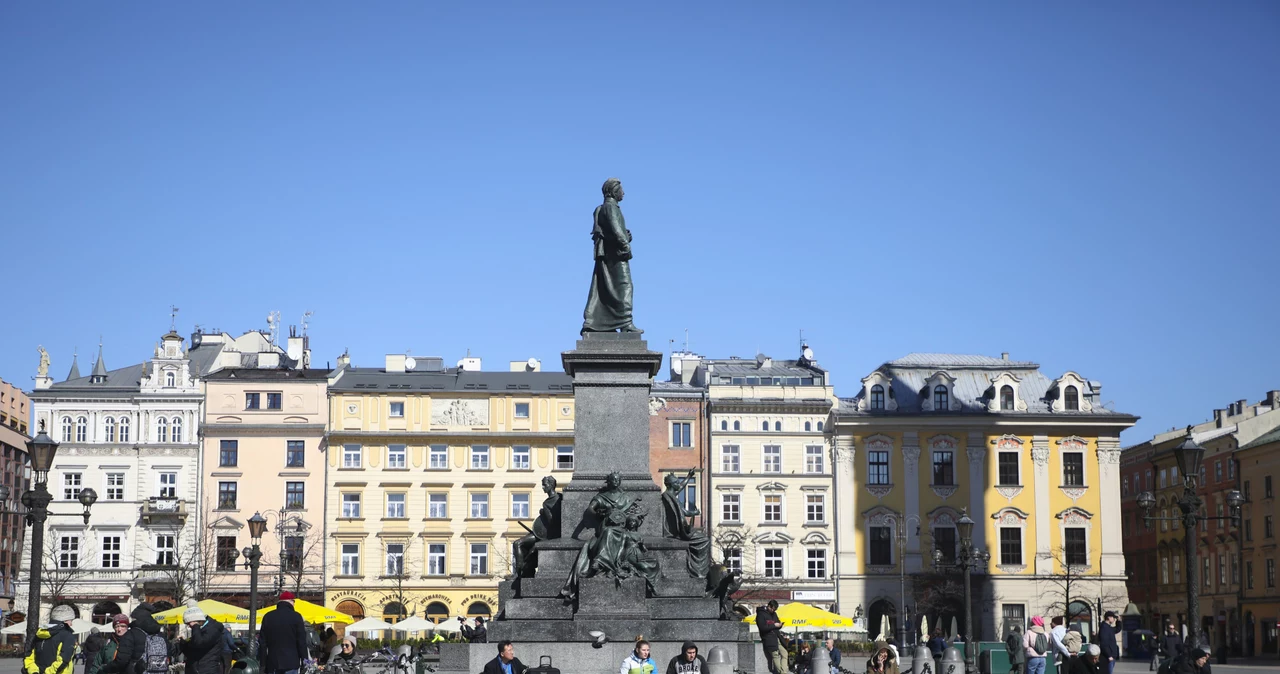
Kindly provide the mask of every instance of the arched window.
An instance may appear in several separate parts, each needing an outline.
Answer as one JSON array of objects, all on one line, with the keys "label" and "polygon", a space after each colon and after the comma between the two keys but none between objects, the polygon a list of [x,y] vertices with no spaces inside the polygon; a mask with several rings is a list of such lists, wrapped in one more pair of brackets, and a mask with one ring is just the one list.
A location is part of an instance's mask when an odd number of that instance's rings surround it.
[{"label": "arched window", "polygon": [[818,420],[817,425],[817,430],[821,433],[824,429],[824,422]]},{"label": "arched window", "polygon": [[762,422],[762,430],[764,431],[768,431],[769,429],[769,424],[767,420]]},{"label": "arched window", "polygon": [[72,441],[73,435],[73,430],[72,419],[68,416],[64,416],[62,419],[62,442],[68,442]]},{"label": "arched window", "polygon": [[382,619],[386,622],[394,624],[405,618],[406,614],[405,608],[401,602],[391,601],[384,606]]},{"label": "arched window", "polygon": [[735,431],[739,431],[740,429],[740,422],[738,421],[734,421],[733,424],[733,430]]},{"label": "arched window", "polygon": [[804,429],[806,432],[811,431],[811,422],[807,421],[805,422],[804,423]]},{"label": "arched window", "polygon": [[95,624],[104,625],[110,623],[113,616],[122,612],[121,608],[114,602],[104,600],[94,605],[92,611],[92,620]]},{"label": "arched window", "polygon": [[467,616],[470,617],[482,616],[488,618],[491,614],[491,608],[487,603],[478,601],[470,604],[467,609]]},{"label": "arched window", "polygon": [[172,421],[172,440],[174,443],[178,443],[182,442],[182,421],[180,417],[174,417]]},{"label": "arched window", "polygon": [[176,383],[176,374],[172,371],[168,371],[165,375],[165,387],[175,387]]},{"label": "arched window", "polygon": [[779,432],[782,430],[781,427],[781,422],[779,421],[775,421],[774,424],[774,430]]},{"label": "arched window", "polygon": [[427,620],[437,624],[446,620],[450,617],[450,612],[448,606],[441,602],[436,601],[428,604],[425,610]]},{"label": "arched window", "polygon": [[1079,411],[1079,395],[1078,390],[1074,385],[1070,385],[1065,388],[1064,395],[1064,406],[1066,410],[1073,411]]},{"label": "arched window", "polygon": [[159,418],[157,422],[157,442],[162,442],[160,443],[168,442],[168,421],[164,418]]},{"label": "arched window", "polygon": [[884,387],[878,384],[871,387],[870,400],[870,409],[875,410],[885,410],[885,394]]},{"label": "arched window", "polygon": [[128,442],[130,439],[130,422],[128,417],[121,417],[119,420],[119,442]]},{"label": "arched window", "polygon": [[1000,390],[1000,409],[1006,411],[1010,411],[1014,410],[1014,393],[1013,388],[1009,385],[1003,385]]},{"label": "arched window", "polygon": [[933,394],[934,398],[934,411],[946,411],[949,407],[949,397],[947,387],[943,385],[937,385],[934,390]]},{"label": "arched window", "polygon": [[87,438],[87,417],[81,416],[76,419],[76,442],[85,442]]},{"label": "arched window", "polygon": [[116,432],[116,423],[114,417],[106,417],[104,421],[104,442],[115,442]]},{"label": "arched window", "polygon": [[362,620],[365,616],[363,607],[359,602],[352,600],[345,600],[338,603],[335,609],[339,612],[343,613],[351,617],[356,621]]},{"label": "arched window", "polygon": [[725,419],[721,421],[721,426],[720,426],[722,431],[726,431],[728,428],[728,423]]}]

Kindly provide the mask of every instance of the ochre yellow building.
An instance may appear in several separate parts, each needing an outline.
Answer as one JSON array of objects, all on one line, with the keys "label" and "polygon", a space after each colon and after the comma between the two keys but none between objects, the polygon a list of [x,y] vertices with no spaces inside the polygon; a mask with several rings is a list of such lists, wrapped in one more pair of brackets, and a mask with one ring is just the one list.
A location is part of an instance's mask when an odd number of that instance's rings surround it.
[{"label": "ochre yellow building", "polygon": [[[834,446],[838,546],[835,572],[840,612],[853,616],[861,606],[874,636],[884,614],[896,628],[904,595],[915,626],[923,613],[931,626],[949,627],[953,616],[963,629],[963,604],[955,594],[959,572],[932,562],[935,547],[952,560],[958,548],[956,523],[965,511],[976,523],[972,540],[992,555],[988,567],[975,569],[973,592],[975,638],[999,638],[1008,624],[1028,625],[1032,616],[1063,612],[1060,586],[1067,572],[1076,577],[1075,591],[1120,612],[1126,604],[1120,521],[1119,434],[1137,418],[1103,407],[1099,384],[1069,371],[1054,380],[1040,373],[1038,364],[991,357],[945,354],[912,354],[883,365],[864,379],[862,391],[833,410],[827,428]],[[1076,616],[1088,632],[1089,615]]]},{"label": "ochre yellow building", "polygon": [[481,372],[479,359],[465,359],[458,368],[445,368],[440,359],[388,355],[385,368],[352,368],[344,357],[331,377],[327,479],[327,604],[355,616],[375,616],[392,622],[410,614],[439,620],[452,615],[489,616],[497,612],[497,583],[510,572],[511,544],[526,533],[521,524],[531,525],[544,497],[540,484],[543,476],[554,475],[563,488],[573,470],[574,406],[571,378],[559,372],[543,373],[535,360],[512,363],[509,372]]}]

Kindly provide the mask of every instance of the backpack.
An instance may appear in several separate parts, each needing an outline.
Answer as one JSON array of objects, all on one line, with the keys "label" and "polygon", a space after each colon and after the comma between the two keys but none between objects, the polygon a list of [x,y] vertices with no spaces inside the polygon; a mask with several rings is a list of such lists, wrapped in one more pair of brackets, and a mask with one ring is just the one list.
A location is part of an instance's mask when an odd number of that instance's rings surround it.
[{"label": "backpack", "polygon": [[1034,643],[1034,650],[1038,653],[1048,653],[1048,641],[1044,633],[1038,633]]},{"label": "backpack", "polygon": [[168,644],[164,637],[160,635],[147,635],[145,643],[145,653],[143,660],[145,671],[151,674],[167,674],[170,663]]},{"label": "backpack", "polygon": [[1006,649],[1009,654],[1015,654],[1023,646],[1017,632],[1011,631],[1006,638],[1005,643]]}]

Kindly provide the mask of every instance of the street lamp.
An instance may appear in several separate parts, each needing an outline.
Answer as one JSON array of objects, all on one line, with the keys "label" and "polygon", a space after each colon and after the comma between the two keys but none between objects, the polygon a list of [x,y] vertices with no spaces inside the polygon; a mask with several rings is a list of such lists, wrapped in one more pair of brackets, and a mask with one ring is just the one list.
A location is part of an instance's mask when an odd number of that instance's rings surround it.
[{"label": "street lamp", "polygon": [[245,565],[251,572],[250,583],[249,616],[248,636],[250,652],[256,656],[256,622],[258,597],[257,596],[260,562],[262,554],[260,546],[262,536],[265,532],[267,521],[258,511],[248,521],[248,526],[253,546],[244,548]]},{"label": "street lamp", "polygon": [[[971,539],[975,523],[967,514],[966,508],[956,525],[960,549],[953,566],[962,570],[964,582],[964,591],[965,619],[964,623],[965,657],[966,673],[971,674],[976,671],[975,654],[973,639],[971,597],[971,572],[974,567],[986,567],[991,555],[984,549],[975,548]],[[945,555],[935,547],[932,557],[936,566],[946,565]]]},{"label": "street lamp", "polygon": [[894,518],[895,528],[895,537],[898,543],[899,555],[898,559],[900,571],[900,601],[898,621],[898,646],[900,652],[905,653],[907,648],[907,619],[905,585],[905,571],[906,549],[909,537],[907,528],[913,519],[915,521],[917,537],[919,533],[919,517],[914,515],[908,515],[904,518]]},{"label": "street lamp", "polygon": [[1196,493],[1198,476],[1205,451],[1192,437],[1192,426],[1187,426],[1185,439],[1173,449],[1174,456],[1183,477],[1183,492],[1176,502],[1182,513],[1182,517],[1152,517],[1151,512],[1157,501],[1150,491],[1141,493],[1137,499],[1137,504],[1143,511],[1145,523],[1149,527],[1153,521],[1182,521],[1184,529],[1184,562],[1186,569],[1186,593],[1188,612],[1186,648],[1190,650],[1199,646],[1199,570],[1197,562],[1196,528],[1202,520],[1229,520],[1233,526],[1239,526],[1241,506],[1245,500],[1238,490],[1228,490],[1226,497],[1228,516],[1209,516],[1200,513],[1203,502]]}]

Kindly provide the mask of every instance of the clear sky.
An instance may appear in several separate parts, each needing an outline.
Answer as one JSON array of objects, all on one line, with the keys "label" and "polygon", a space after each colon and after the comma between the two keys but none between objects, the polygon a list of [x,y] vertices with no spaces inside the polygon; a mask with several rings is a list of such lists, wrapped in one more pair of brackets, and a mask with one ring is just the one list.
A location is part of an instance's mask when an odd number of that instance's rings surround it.
[{"label": "clear sky", "polygon": [[653,348],[667,351],[672,338],[707,356],[796,356],[801,329],[844,397],[878,364],[916,350],[977,353],[1038,361],[1052,377],[1069,369],[1105,383],[1104,398],[1144,419],[1123,441],[1207,417],[1213,407],[1280,387],[1277,351],[1280,236],[1280,6],[1273,2],[840,3],[282,2],[260,3],[0,3],[0,244],[5,306],[0,316],[0,377],[30,389],[42,343],[61,379],[77,347],[86,374],[101,334],[110,368],[145,360],[177,304],[183,334],[198,324],[240,334],[279,309],[288,324],[310,309],[314,358],[321,367],[348,347],[357,365],[378,365],[389,351],[458,359],[469,350],[493,370],[535,355],[553,369],[576,337],[590,273],[590,217],[605,177],[619,176],[628,190],[623,208],[635,238],[636,319]]}]

